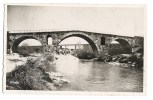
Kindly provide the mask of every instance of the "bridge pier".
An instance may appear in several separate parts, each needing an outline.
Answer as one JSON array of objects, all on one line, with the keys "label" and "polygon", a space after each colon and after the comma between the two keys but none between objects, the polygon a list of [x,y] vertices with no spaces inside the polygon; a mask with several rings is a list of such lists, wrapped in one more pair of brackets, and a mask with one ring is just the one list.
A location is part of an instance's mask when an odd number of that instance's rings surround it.
[{"label": "bridge pier", "polygon": [[100,45],[99,48],[98,53],[94,56],[99,57],[101,55],[108,55],[108,46],[104,45]]}]

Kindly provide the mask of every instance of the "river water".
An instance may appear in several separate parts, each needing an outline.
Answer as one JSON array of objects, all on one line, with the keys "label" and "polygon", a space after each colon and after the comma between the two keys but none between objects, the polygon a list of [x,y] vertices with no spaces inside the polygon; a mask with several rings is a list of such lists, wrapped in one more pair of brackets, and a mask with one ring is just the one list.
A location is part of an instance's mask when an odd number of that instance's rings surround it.
[{"label": "river water", "polygon": [[63,77],[70,81],[70,83],[58,88],[57,89],[57,90],[62,91],[94,91],[113,92],[143,92],[143,71],[144,70],[130,67],[123,67],[123,65],[115,63],[107,63],[96,61],[89,61],[81,60],[73,56],[69,55],[66,56],[62,55],[63,56],[58,56],[58,60],[56,60],[56,65],[49,68],[48,70],[53,71],[59,72],[65,76]]}]

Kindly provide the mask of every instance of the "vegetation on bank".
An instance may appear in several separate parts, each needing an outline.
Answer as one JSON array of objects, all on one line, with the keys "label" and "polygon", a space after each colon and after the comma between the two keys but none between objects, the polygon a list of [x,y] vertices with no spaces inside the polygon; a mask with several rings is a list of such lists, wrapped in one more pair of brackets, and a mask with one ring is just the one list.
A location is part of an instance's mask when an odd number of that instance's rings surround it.
[{"label": "vegetation on bank", "polygon": [[95,58],[95,56],[93,52],[92,51],[82,50],[84,49],[79,49],[75,51],[71,54],[74,56],[80,59],[85,59],[89,60]]},{"label": "vegetation on bank", "polygon": [[[100,53],[96,59],[94,60],[105,62],[116,62],[128,64],[135,67],[139,67],[142,68],[143,66],[143,53],[141,52],[139,53],[135,52],[137,53],[129,54],[124,54],[112,55],[112,56],[107,54],[107,55],[103,53]],[[94,53],[83,50],[78,50],[74,55],[80,59],[91,59],[95,58],[95,57]]]},{"label": "vegetation on bank", "polygon": [[80,59],[91,59],[95,58],[95,56],[93,52],[87,51],[80,49],[73,55],[77,55],[75,56],[78,57]]},{"label": "vegetation on bank", "polygon": [[125,54],[131,54],[131,47],[127,46],[123,46],[120,44],[111,44],[108,50],[108,54],[112,56],[114,55]]},{"label": "vegetation on bank", "polygon": [[143,66],[143,55],[140,53],[134,53],[132,54],[120,54],[112,56],[108,55],[100,54],[97,60],[99,61],[106,62],[117,62],[122,63],[129,64],[134,67],[137,67],[142,68]]},{"label": "vegetation on bank", "polygon": [[63,79],[63,76],[58,74],[58,76],[56,73],[52,72],[48,72],[45,70],[47,66],[53,66],[52,64],[54,61],[54,55],[48,54],[46,54],[39,58],[28,59],[26,63],[23,65],[18,66],[12,71],[6,74],[6,89],[9,90],[55,90],[56,88],[56,86],[61,86],[63,84],[68,82],[67,80]]},{"label": "vegetation on bank", "polygon": [[18,51],[17,52],[24,57],[30,56],[32,53],[42,53],[43,51],[42,47],[38,46],[20,46],[22,47],[18,47]]},{"label": "vegetation on bank", "polygon": [[[129,51],[128,54],[126,54],[127,51],[123,50],[126,48],[114,48],[115,46],[114,44],[114,47],[113,47],[108,50],[108,54],[107,55],[103,53],[98,54],[98,57],[96,59],[97,61],[108,62],[115,62],[124,63],[131,64],[131,66],[138,66],[143,67],[143,48],[138,48],[135,52],[134,54],[129,54]],[[72,52],[72,55],[80,59],[88,59],[86,60],[94,59],[95,57],[95,56],[92,50],[90,50],[92,49],[88,47],[88,48],[77,49]],[[26,47],[25,45],[21,50],[19,49],[20,52],[19,53],[20,55],[24,56],[28,56],[32,53],[31,52],[27,50],[28,46]],[[32,50],[34,51],[32,52],[38,53],[43,52],[40,49],[36,48]],[[123,54],[120,53],[124,53],[127,55],[128,55],[129,56],[126,56]],[[51,50],[53,50],[52,48]]]},{"label": "vegetation on bank", "polygon": [[18,52],[21,52],[26,51],[30,53],[39,53],[43,52],[43,47],[41,46],[34,46],[22,45],[24,46],[19,46],[18,48]]}]

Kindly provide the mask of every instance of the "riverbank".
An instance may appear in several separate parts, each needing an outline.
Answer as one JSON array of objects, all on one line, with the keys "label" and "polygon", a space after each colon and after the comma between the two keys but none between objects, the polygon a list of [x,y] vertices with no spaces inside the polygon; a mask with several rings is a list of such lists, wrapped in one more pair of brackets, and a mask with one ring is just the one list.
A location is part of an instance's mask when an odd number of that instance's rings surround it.
[{"label": "riverbank", "polygon": [[[11,59],[11,56],[7,58],[8,62],[6,63],[10,63],[12,61],[12,64],[7,64],[8,69],[7,68],[6,81],[6,89],[9,90],[56,90],[57,87],[60,87],[65,84],[69,83],[70,82],[63,78],[65,77],[59,73],[55,72],[48,72],[44,69],[49,66],[49,67],[53,66],[54,62],[54,55],[47,54],[37,57],[20,57],[20,56],[16,54],[17,55],[13,55]],[[15,64],[13,64],[14,61]],[[10,67],[10,70],[7,70],[9,69]]]}]

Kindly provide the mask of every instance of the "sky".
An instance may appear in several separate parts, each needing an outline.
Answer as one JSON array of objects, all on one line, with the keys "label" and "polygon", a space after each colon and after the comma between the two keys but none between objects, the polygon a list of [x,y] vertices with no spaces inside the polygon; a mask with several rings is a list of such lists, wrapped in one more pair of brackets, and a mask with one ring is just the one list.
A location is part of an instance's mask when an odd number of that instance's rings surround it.
[{"label": "sky", "polygon": [[127,7],[129,6],[124,7],[122,6],[114,7],[102,6],[104,7],[96,6],[90,6],[92,7],[86,6],[56,6],[58,5],[50,6],[37,6],[13,5],[9,5],[7,8],[7,30],[11,31],[16,30],[45,30],[58,31],[77,30],[102,33],[118,35],[129,36],[144,36],[145,32],[145,11],[143,7]]}]

